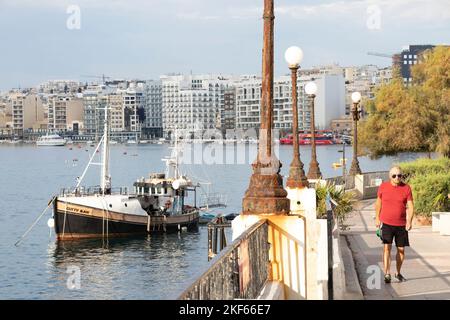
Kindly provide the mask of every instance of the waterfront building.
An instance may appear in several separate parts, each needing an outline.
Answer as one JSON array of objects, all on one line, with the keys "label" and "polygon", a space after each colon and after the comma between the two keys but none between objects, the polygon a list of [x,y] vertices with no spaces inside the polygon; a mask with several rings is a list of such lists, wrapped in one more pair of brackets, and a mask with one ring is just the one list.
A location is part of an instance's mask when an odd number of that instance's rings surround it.
[{"label": "waterfront building", "polygon": [[63,94],[56,94],[48,97],[48,130],[51,132],[72,132],[77,136],[83,129],[84,107],[82,97]]},{"label": "waterfront building", "polygon": [[16,137],[23,137],[25,131],[31,131],[45,129],[46,125],[44,119],[44,110],[41,98],[35,94],[29,94],[21,92],[11,92],[9,96],[9,102],[12,114],[12,126],[13,132]]},{"label": "waterfront building", "polygon": [[102,94],[102,87],[98,86],[90,87],[83,91],[84,120],[84,134],[89,136],[96,140],[97,140],[99,136],[103,130],[104,120],[104,109],[106,105],[107,101],[107,96]]},{"label": "waterfront building", "polygon": [[225,134],[227,130],[232,130],[236,129],[236,87],[229,87],[224,90],[224,101],[223,106],[220,111],[222,133]]},{"label": "waterfront building", "polygon": [[[326,129],[330,127],[331,120],[341,117],[345,112],[345,96],[344,77],[338,72],[331,74],[316,72],[299,77],[297,82],[298,92],[298,110],[299,130],[309,130],[311,123],[311,101],[304,91],[304,85],[309,81],[314,80],[318,88],[315,100],[315,109],[316,129]],[[261,79],[256,77],[244,79],[237,84],[236,107],[236,127],[240,129],[259,128],[260,118]],[[274,128],[280,130],[281,134],[292,131],[292,86],[290,76],[284,76],[274,79],[274,108],[273,112],[274,122]]]},{"label": "waterfront building", "polygon": [[237,78],[213,75],[165,75],[161,76],[162,86],[162,116],[163,132],[166,137],[170,137],[175,130],[181,130],[186,134],[192,133],[197,130],[214,129],[220,129],[220,112],[223,108],[224,100],[224,91],[227,87],[231,87]]},{"label": "waterfront building", "polygon": [[144,102],[145,118],[142,131],[144,136],[148,138],[154,138],[163,136],[162,112],[162,81],[157,81],[150,80],[145,82],[144,89]]}]

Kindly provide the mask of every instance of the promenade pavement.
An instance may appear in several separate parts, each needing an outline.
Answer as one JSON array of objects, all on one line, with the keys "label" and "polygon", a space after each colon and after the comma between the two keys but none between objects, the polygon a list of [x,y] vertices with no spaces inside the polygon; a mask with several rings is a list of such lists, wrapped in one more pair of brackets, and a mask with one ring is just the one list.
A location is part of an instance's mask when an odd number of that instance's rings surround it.
[{"label": "promenade pavement", "polygon": [[391,254],[392,261],[391,266],[392,284],[385,284],[382,260],[382,242],[376,235],[374,203],[375,199],[360,201],[355,205],[355,209],[345,223],[349,227],[346,231],[341,233],[346,240],[352,254],[355,263],[355,267],[361,289],[365,299],[374,300],[385,299],[389,300],[406,299],[443,299],[450,300],[450,236],[443,236],[431,231],[431,226],[416,226],[409,232],[410,246],[405,248],[406,256],[401,272],[408,281],[400,283],[394,276],[396,272],[395,259],[396,249],[394,244]]}]

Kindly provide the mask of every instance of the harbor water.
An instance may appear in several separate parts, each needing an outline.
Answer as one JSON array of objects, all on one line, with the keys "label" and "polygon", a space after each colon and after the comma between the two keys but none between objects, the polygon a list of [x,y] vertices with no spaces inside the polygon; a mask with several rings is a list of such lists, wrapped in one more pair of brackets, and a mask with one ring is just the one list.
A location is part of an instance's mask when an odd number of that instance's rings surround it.
[{"label": "harbor water", "polygon": [[[64,187],[73,187],[95,149],[84,144],[61,147],[37,147],[31,144],[15,145],[1,144],[0,152],[0,299],[174,299],[207,265],[207,228],[201,225],[198,232],[155,235],[130,239],[88,240],[73,242],[56,243],[53,230],[46,225],[51,215],[50,209],[18,247],[14,245],[47,205],[48,201]],[[202,186],[197,195],[198,202],[206,194],[218,193],[227,196],[227,207],[214,210],[223,214],[240,212],[242,198],[248,186],[252,163],[256,157],[256,144],[209,145],[188,145],[180,159],[182,172]],[[160,160],[171,153],[168,144],[133,145],[111,145],[111,171],[113,187],[132,186],[135,180],[152,172],[165,172],[165,163]],[[319,164],[325,178],[342,175],[342,168],[334,169],[332,165],[342,157],[341,145],[317,147]],[[395,157],[385,157],[375,160],[360,156],[360,165],[363,172],[388,170],[392,163],[409,160],[426,155],[416,154],[403,154]],[[292,146],[277,146],[278,155],[283,165],[281,174],[286,176],[292,156]],[[86,176],[84,185],[98,185],[100,177],[99,168],[93,167]],[[310,146],[301,146],[301,157],[307,173],[310,157]],[[71,286],[73,277],[79,271],[78,287]],[[348,146],[345,150],[349,168],[352,155]]]}]

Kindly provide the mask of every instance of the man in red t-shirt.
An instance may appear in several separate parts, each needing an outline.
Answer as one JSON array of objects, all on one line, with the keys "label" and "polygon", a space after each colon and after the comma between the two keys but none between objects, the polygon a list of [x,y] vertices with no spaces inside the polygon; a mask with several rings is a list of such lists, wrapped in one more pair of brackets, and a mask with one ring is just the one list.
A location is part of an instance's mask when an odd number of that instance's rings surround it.
[{"label": "man in red t-shirt", "polygon": [[383,259],[385,276],[385,283],[391,283],[390,267],[391,261],[391,251],[392,245],[394,238],[397,249],[396,262],[397,273],[394,276],[401,282],[406,280],[401,273],[401,269],[405,256],[405,246],[409,246],[408,231],[411,230],[413,215],[413,201],[412,192],[410,186],[402,182],[403,175],[400,167],[394,166],[389,173],[390,182],[383,182],[378,189],[377,198],[375,206],[376,212],[376,227],[379,228],[381,224],[381,238],[384,245]]}]

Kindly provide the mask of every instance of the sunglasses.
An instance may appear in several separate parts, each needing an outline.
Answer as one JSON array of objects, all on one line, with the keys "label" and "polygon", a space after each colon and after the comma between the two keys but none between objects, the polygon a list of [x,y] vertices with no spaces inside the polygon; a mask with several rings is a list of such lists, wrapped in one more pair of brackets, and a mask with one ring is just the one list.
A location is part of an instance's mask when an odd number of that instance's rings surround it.
[{"label": "sunglasses", "polygon": [[391,176],[394,180],[397,176],[400,180],[403,176],[403,174],[394,174]]}]

